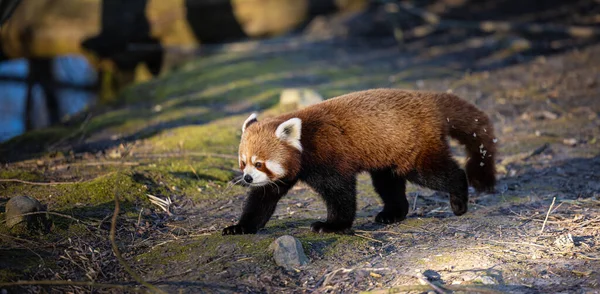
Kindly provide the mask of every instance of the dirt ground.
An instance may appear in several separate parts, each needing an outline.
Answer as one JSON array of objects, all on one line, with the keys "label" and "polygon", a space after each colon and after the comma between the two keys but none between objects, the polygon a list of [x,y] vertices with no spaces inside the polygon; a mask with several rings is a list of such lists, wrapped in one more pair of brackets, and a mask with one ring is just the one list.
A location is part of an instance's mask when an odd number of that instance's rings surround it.
[{"label": "dirt ground", "polygon": [[[12,235],[3,225],[0,231],[0,287],[9,293],[114,292],[145,290],[127,270],[168,293],[340,293],[369,291],[422,293],[439,286],[438,291],[533,293],[600,293],[600,46],[596,45],[550,54],[522,54],[522,42],[511,37],[492,35],[467,38],[449,45],[412,42],[401,53],[394,41],[338,43],[295,41],[283,46],[261,45],[249,51],[224,53],[190,61],[168,75],[130,89],[120,98],[120,104],[98,109],[73,119],[69,124],[27,134],[1,145],[0,213],[11,196],[31,194],[47,206],[55,223],[49,234]],[[228,183],[235,175],[241,122],[254,110],[269,116],[284,111],[277,103],[281,89],[300,86],[313,88],[327,98],[358,89],[389,87],[451,91],[481,107],[492,119],[498,136],[499,157],[497,194],[471,195],[469,212],[458,218],[450,212],[447,196],[409,184],[410,215],[403,223],[384,226],[373,222],[382,204],[372,189],[368,175],[359,176],[358,211],[354,235],[316,234],[309,231],[310,222],[326,216],[325,205],[312,190],[300,184],[281,201],[271,221],[257,235],[221,236],[221,229],[238,220],[244,199],[244,189]],[[286,234],[299,238],[311,263],[290,272],[276,265],[267,246],[278,237]],[[120,213],[115,223],[115,242],[124,260],[118,261],[111,247],[110,235],[116,195],[120,201]],[[172,199],[170,215],[148,201],[147,194]],[[463,160],[461,148],[453,143],[457,160]],[[59,281],[94,281],[94,286]],[[31,281],[32,285],[14,285],[15,281]]]}]

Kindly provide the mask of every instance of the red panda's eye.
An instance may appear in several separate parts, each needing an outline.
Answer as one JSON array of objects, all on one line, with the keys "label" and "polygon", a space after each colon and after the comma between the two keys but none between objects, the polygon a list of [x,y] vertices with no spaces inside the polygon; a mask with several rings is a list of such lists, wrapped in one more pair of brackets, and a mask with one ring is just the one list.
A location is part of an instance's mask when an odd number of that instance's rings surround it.
[{"label": "red panda's eye", "polygon": [[256,162],[255,165],[256,168],[261,168],[262,167],[262,163],[258,162]]},{"label": "red panda's eye", "polygon": [[241,162],[241,169],[244,169],[246,164],[245,162]]}]

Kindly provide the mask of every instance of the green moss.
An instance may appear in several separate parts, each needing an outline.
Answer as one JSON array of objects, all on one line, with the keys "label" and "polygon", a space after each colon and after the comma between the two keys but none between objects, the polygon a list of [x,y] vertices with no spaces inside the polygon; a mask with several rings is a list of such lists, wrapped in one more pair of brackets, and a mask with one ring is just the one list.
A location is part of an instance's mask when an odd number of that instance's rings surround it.
[{"label": "green moss", "polygon": [[6,170],[0,171],[0,179],[16,179],[28,181],[39,181],[43,179],[43,175],[36,171],[32,171],[17,169],[19,170]]},{"label": "green moss", "polygon": [[[255,235],[223,236],[219,234],[215,234],[207,236],[199,237],[193,239],[171,242],[162,246],[158,246],[147,252],[138,256],[136,261],[148,264],[159,265],[166,265],[175,262],[198,260],[211,261],[224,256],[248,256],[258,260],[262,260],[267,259],[270,255],[268,248],[270,243],[275,239],[273,236]],[[220,261],[222,263],[231,262],[231,257]]]}]

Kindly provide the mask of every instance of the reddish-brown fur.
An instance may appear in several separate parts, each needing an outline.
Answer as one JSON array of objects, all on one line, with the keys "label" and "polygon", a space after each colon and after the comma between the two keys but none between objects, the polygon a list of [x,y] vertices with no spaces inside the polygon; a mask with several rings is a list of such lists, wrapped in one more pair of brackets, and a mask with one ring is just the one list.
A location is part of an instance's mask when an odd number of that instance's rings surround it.
[{"label": "reddish-brown fur", "polygon": [[[248,140],[239,149],[254,148],[264,158],[283,151],[278,149],[277,139],[273,135],[278,125],[288,119],[298,116],[302,121],[302,165],[325,165],[333,167],[341,173],[350,175],[361,171],[386,168],[393,165],[398,174],[405,175],[413,170],[425,170],[435,172],[438,159],[451,156],[446,137],[449,135],[465,145],[469,158],[466,168],[469,181],[478,191],[489,190],[495,185],[494,144],[494,131],[487,115],[468,102],[452,94],[391,89],[375,89],[342,95],[304,109],[266,120],[249,126],[261,128],[249,131]],[[482,143],[486,153],[483,159],[479,147]],[[291,146],[287,152],[296,152]],[[285,166],[294,170],[298,168]]]},{"label": "reddish-brown fur", "polygon": [[[223,234],[253,233],[264,226],[274,211],[278,201],[299,180],[304,181],[316,190],[326,202],[328,214],[326,222],[314,222],[311,229],[318,232],[344,232],[351,228],[355,215],[356,205],[356,174],[363,171],[370,173],[376,191],[384,201],[384,207],[375,220],[384,223],[399,222],[407,216],[409,206],[405,194],[405,185],[407,180],[433,189],[449,193],[452,210],[457,216],[466,213],[468,202],[467,181],[479,191],[493,191],[495,183],[495,139],[492,126],[487,116],[473,105],[452,94],[388,89],[375,89],[346,94],[303,109],[273,118],[257,121],[253,120],[247,121],[240,145],[240,156],[246,158],[246,164],[252,164],[251,157],[256,156],[258,160],[271,160],[280,164],[285,170],[285,175],[277,178],[269,171],[269,166],[261,167],[274,185],[251,188],[239,223],[224,229]],[[467,154],[466,175],[452,158],[447,139],[448,135],[466,146]],[[298,141],[287,141],[291,136],[284,135],[285,140],[275,136],[278,126],[287,131],[291,118],[300,118],[302,131],[298,132],[299,124],[293,125],[288,134],[300,134],[301,151],[293,146]]]}]

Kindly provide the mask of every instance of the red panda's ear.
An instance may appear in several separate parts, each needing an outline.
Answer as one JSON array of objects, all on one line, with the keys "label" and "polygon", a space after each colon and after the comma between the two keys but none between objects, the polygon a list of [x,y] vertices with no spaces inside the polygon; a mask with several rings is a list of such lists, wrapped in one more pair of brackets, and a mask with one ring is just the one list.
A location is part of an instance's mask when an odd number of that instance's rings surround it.
[{"label": "red panda's ear", "polygon": [[275,133],[276,137],[285,142],[286,142],[300,151],[302,151],[302,146],[300,142],[301,134],[301,127],[302,123],[299,118],[292,118],[280,124],[277,128]]},{"label": "red panda's ear", "polygon": [[242,128],[242,132],[244,132],[247,127],[253,123],[257,122],[257,115],[256,113],[252,113],[245,121],[243,124]]}]

